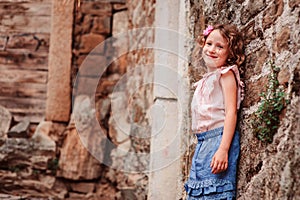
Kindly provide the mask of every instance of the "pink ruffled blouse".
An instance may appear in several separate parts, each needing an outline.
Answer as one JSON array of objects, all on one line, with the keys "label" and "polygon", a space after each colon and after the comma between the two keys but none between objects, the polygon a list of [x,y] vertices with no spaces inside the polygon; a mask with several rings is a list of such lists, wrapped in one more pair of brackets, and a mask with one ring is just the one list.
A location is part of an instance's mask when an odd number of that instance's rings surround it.
[{"label": "pink ruffled blouse", "polygon": [[193,133],[199,133],[219,127],[224,126],[225,114],[225,109],[224,98],[222,88],[220,82],[221,75],[227,73],[230,69],[234,72],[237,82],[238,86],[237,103],[237,109],[239,109],[241,102],[243,98],[243,94],[244,83],[240,80],[240,76],[237,65],[231,65],[233,66],[223,67],[215,70],[211,72],[206,73],[203,78],[194,84],[196,88],[193,97],[191,105],[192,117],[192,129]]}]

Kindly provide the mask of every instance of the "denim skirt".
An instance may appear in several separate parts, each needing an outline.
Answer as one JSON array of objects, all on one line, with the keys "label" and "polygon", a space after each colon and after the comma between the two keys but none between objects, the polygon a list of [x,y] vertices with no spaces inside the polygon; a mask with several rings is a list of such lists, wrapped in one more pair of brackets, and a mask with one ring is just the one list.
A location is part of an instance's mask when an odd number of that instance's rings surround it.
[{"label": "denim skirt", "polygon": [[228,200],[235,199],[236,195],[236,174],[238,161],[240,150],[239,134],[236,130],[228,153],[228,167],[226,171],[214,175],[211,171],[212,170],[210,166],[212,159],[220,144],[222,137],[223,131],[223,127],[222,127],[211,130],[202,133],[196,134],[198,141],[192,161],[189,178],[185,184],[185,189],[187,193],[187,200],[201,199],[204,200]]}]

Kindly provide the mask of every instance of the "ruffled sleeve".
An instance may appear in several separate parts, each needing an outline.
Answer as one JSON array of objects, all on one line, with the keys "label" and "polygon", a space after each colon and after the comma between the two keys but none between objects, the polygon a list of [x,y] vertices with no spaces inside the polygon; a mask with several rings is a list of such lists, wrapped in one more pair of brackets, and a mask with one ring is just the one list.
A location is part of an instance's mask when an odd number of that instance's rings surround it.
[{"label": "ruffled sleeve", "polygon": [[223,67],[221,69],[221,74],[225,74],[226,73],[230,70],[232,70],[234,73],[237,81],[238,87],[238,104],[237,106],[239,109],[241,101],[244,99],[244,83],[240,80],[240,76],[239,71],[237,65],[231,65],[233,66]]},{"label": "ruffled sleeve", "polygon": [[192,84],[192,88],[196,89],[195,88],[197,87],[201,80],[198,81]]}]

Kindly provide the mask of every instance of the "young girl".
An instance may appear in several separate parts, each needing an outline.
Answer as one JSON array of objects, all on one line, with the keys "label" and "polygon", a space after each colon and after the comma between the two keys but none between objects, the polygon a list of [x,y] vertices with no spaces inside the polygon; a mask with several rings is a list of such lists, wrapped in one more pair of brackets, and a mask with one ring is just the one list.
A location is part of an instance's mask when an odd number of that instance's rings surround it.
[{"label": "young girl", "polygon": [[235,199],[236,195],[236,170],[240,148],[239,139],[239,134],[236,130],[237,114],[242,97],[243,88],[243,84],[240,80],[238,68],[244,61],[245,57],[242,36],[235,26],[231,25],[216,25],[214,26],[209,26],[203,33],[200,45],[202,45],[202,56],[208,71],[201,80],[194,84],[196,88],[191,105],[192,115],[192,129],[196,136],[198,141],[193,158],[189,178],[185,185],[188,200],[197,199],[211,199],[215,200],[224,199]]}]

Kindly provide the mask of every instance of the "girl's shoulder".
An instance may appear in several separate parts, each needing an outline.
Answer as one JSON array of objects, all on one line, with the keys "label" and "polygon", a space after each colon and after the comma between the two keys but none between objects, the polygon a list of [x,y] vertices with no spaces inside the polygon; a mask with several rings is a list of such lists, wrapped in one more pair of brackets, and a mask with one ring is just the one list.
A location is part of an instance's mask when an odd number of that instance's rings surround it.
[{"label": "girl's shoulder", "polygon": [[239,71],[237,65],[233,65],[229,66],[225,66],[220,68],[220,73],[223,74],[227,73],[228,71],[232,70],[236,76],[239,76]]},{"label": "girl's shoulder", "polygon": [[245,87],[244,83],[241,79],[240,74],[238,68],[238,66],[236,65],[230,65],[232,66],[221,67],[220,72],[221,75],[226,73],[231,70],[232,70],[235,76],[237,83],[239,87],[240,94],[239,95],[239,101],[243,100],[244,98],[244,87]]}]

